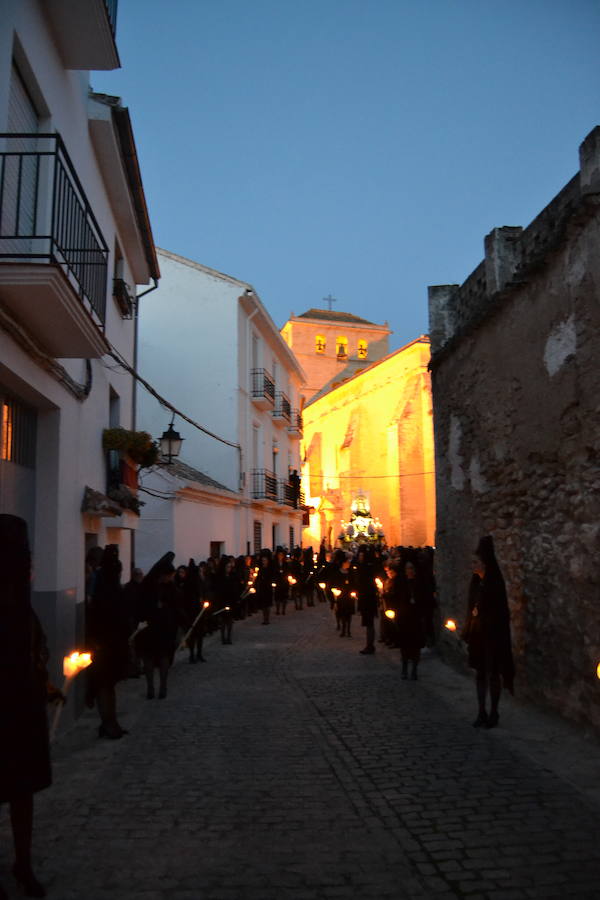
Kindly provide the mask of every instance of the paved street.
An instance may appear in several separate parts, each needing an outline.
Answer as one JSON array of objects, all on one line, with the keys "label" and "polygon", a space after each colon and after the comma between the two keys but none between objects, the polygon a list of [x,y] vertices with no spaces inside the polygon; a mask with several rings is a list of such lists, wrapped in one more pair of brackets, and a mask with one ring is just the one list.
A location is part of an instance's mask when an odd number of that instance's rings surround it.
[{"label": "paved street", "polygon": [[[473,730],[474,692],[473,682],[449,669],[432,654],[424,656],[418,682],[401,682],[398,652],[379,646],[375,657],[359,656],[364,633],[356,619],[352,639],[339,639],[329,609],[323,604],[261,624],[259,615],[234,626],[234,646],[222,646],[216,634],[205,643],[206,664],[189,665],[183,653],[172,671],[167,700],[146,701],[143,681],[130,680],[121,686],[122,723],[131,733],[120,742],[96,739],[96,716],[88,711],[55,746],[54,787],[38,796],[34,845],[38,874],[57,900],[341,900],[345,898],[521,898],[600,898],[600,758],[598,742],[580,738],[568,726],[511,702],[501,708],[501,727],[492,731]],[[10,874],[9,832],[5,814],[1,823],[0,881],[16,896]]]}]

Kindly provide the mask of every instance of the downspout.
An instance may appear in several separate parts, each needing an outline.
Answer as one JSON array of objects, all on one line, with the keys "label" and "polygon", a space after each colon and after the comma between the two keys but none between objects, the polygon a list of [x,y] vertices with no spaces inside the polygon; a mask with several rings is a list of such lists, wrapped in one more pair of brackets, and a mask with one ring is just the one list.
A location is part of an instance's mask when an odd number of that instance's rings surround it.
[{"label": "downspout", "polygon": [[[144,291],[135,297],[134,324],[133,365],[134,372],[138,372],[138,352],[139,330],[139,301],[142,297],[158,288],[158,278],[152,277],[153,286]],[[132,422],[132,431],[136,431],[137,419],[137,398],[138,386],[137,381],[134,377],[133,381],[132,400],[131,418]],[[131,530],[131,575],[135,566],[135,555],[136,545],[135,538],[136,534],[135,530]]]}]

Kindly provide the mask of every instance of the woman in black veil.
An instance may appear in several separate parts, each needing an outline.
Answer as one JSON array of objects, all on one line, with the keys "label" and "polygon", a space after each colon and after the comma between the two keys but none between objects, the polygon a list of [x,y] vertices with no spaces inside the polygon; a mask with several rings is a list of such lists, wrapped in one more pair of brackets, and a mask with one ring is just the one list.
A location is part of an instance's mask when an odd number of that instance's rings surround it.
[{"label": "woman in black veil", "polygon": [[[510,627],[510,615],[504,579],[495,556],[492,536],[485,536],[480,539],[475,555],[469,594],[466,624],[461,636],[468,646],[469,665],[476,670],[476,679],[478,706],[478,715],[473,723],[474,727],[496,728],[499,720],[498,710],[502,684],[513,694],[514,688],[514,666],[512,653]],[[490,712],[485,708],[488,692],[490,697]]]},{"label": "woman in black veil", "polygon": [[[31,863],[31,851],[33,820],[33,794],[51,785],[51,774],[46,702],[61,695],[49,686],[46,668],[48,655],[45,637],[30,602],[31,559],[25,521],[12,515],[0,514],[0,802],[9,802],[15,852],[14,876],[27,897],[44,897],[46,892],[33,873]],[[0,899],[7,896],[0,886]]]}]

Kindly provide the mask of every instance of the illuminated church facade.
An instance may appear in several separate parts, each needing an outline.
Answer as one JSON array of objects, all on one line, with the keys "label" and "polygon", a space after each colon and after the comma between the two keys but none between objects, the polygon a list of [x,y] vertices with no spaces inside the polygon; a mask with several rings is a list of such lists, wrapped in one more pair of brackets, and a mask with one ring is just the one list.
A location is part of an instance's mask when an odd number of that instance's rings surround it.
[{"label": "illuminated church facade", "polygon": [[373,540],[382,539],[389,545],[419,546],[435,544],[435,473],[431,387],[429,371],[430,345],[428,336],[420,336],[397,351],[387,353],[389,329],[344,313],[310,309],[304,316],[292,317],[282,330],[282,335],[297,356],[307,377],[301,446],[302,488],[305,499],[305,524],[302,544],[317,546],[323,538],[332,546],[363,540],[359,528]]}]

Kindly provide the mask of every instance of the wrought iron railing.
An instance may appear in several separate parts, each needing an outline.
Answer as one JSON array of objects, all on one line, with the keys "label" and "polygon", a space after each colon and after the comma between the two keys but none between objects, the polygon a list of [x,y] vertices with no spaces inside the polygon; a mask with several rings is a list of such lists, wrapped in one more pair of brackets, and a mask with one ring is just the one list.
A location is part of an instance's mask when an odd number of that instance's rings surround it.
[{"label": "wrought iron railing", "polygon": [[272,375],[264,368],[251,369],[252,387],[252,398],[265,398],[274,403],[275,397],[275,385]]},{"label": "wrought iron railing", "polygon": [[271,471],[264,469],[252,470],[252,495],[253,499],[265,499],[278,500],[278,481],[276,475]]},{"label": "wrought iron railing", "polygon": [[287,430],[291,433],[302,435],[303,433],[303,420],[302,413],[298,410],[294,409],[291,413],[290,423]]},{"label": "wrought iron railing", "polygon": [[97,318],[101,324],[105,323],[108,248],[63,142],[58,134],[0,134],[0,260],[56,263],[61,267],[82,302]]},{"label": "wrought iron railing", "polygon": [[279,490],[278,499],[279,503],[295,508],[299,509],[305,505],[305,495],[303,490],[294,486],[295,485],[287,481],[281,480],[279,483]]},{"label": "wrought iron railing", "polygon": [[280,418],[285,420],[289,423],[291,420],[291,404],[286,394],[282,392],[276,392],[275,397],[275,406],[272,414],[274,418]]}]

